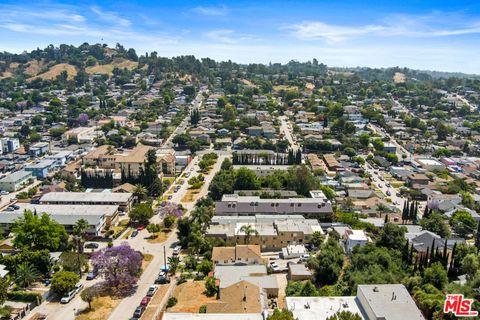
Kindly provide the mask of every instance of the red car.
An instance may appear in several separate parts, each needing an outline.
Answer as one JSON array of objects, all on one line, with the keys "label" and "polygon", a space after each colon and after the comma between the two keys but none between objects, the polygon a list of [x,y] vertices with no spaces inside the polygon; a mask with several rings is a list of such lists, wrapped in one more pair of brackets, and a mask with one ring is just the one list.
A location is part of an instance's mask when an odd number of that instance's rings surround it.
[{"label": "red car", "polygon": [[151,299],[151,297],[145,296],[142,300],[140,304],[142,306],[146,307],[149,303]]},{"label": "red car", "polygon": [[137,231],[141,231],[146,228],[144,227],[146,226],[141,225],[143,226],[139,226],[137,229]]}]

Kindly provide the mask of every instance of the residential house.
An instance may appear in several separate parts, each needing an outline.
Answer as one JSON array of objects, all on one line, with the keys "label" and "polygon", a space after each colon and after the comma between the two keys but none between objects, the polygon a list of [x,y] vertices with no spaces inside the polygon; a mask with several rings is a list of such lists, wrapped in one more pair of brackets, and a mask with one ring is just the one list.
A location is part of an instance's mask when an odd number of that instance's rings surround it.
[{"label": "residential house", "polygon": [[236,245],[231,247],[214,247],[212,251],[212,260],[215,265],[233,265],[256,264],[264,264],[265,262],[262,257],[260,250],[260,246],[256,245]]},{"label": "residential house", "polygon": [[17,191],[21,189],[28,184],[29,180],[32,179],[32,173],[28,171],[22,170],[23,171],[18,171],[10,174],[1,179],[0,180],[0,190],[3,191],[13,192]]}]

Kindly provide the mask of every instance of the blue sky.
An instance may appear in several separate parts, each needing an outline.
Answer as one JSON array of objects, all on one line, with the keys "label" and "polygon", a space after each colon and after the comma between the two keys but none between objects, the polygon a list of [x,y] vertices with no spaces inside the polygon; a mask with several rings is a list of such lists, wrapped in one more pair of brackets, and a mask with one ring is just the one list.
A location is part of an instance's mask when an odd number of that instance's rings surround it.
[{"label": "blue sky", "polygon": [[331,66],[368,66],[373,67],[404,66],[423,69],[480,73],[480,1],[419,1],[406,0],[393,3],[389,1],[308,1],[207,1],[138,1],[134,3],[125,1],[96,2],[92,1],[10,1],[0,0],[0,50],[16,52],[65,43],[78,45],[84,42],[95,43],[106,43],[113,46],[118,42],[127,47],[134,47],[139,54],[156,50],[159,55],[169,57],[184,54],[193,54],[198,57],[209,57],[220,60],[231,60],[242,63],[255,62],[287,62],[292,59],[304,61],[314,58]]}]

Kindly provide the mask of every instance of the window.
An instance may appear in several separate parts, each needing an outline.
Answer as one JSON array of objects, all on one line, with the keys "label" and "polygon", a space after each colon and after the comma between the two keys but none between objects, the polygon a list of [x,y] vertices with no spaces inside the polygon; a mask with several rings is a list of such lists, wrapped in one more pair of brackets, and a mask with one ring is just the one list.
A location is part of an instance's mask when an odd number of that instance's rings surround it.
[{"label": "window", "polygon": [[275,204],[273,203],[271,203],[271,207],[274,207]]},{"label": "window", "polygon": [[290,206],[293,207],[294,207],[294,203],[291,203]]},{"label": "window", "polygon": [[300,203],[298,203],[298,207],[301,207],[303,205]]}]

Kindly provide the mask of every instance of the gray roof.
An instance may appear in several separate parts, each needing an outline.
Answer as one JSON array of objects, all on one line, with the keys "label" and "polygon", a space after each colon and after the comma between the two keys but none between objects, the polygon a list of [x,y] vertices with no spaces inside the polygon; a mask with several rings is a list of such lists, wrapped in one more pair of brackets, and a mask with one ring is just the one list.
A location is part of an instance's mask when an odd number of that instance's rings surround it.
[{"label": "gray roof", "polygon": [[297,275],[312,276],[312,272],[304,265],[306,264],[293,263],[291,263],[288,265],[290,273],[293,275]]},{"label": "gray roof", "polygon": [[106,216],[111,216],[118,210],[118,206],[104,205],[35,205],[29,204],[23,205],[19,204],[21,209],[14,211],[10,211],[0,212],[0,223],[10,224],[14,222],[14,220],[23,216],[24,210],[28,210],[33,212],[37,211],[37,214],[45,213],[49,214],[52,219],[63,225],[72,225],[80,219],[84,219],[91,225],[97,225],[100,219]]},{"label": "gray roof", "polygon": [[[414,301],[403,284],[378,284],[376,285],[358,285],[357,296],[363,295],[368,303],[368,307],[373,313],[376,319],[401,320],[421,320],[425,319],[424,318]],[[367,310],[367,306],[361,305]]]},{"label": "gray roof", "polygon": [[56,162],[53,160],[43,160],[37,163],[31,164],[25,167],[27,169],[42,169],[46,167],[51,167]]},{"label": "gray roof", "polygon": [[165,312],[163,315],[163,320],[263,320],[264,318],[260,313],[256,314],[219,314],[209,313],[211,314],[203,313],[173,313]]},{"label": "gray roof", "polygon": [[225,265],[215,266],[214,273],[216,278],[220,280],[219,288],[225,288],[242,280],[243,277],[248,277],[252,275],[267,275],[267,269],[265,265],[235,265],[233,266]]},{"label": "gray roof", "polygon": [[108,203],[115,202],[128,202],[132,196],[132,193],[123,193],[101,192],[51,192],[44,195],[40,200],[40,202],[64,202],[68,203],[75,202],[83,203],[88,202],[96,202],[100,203],[104,202]]},{"label": "gray roof", "polygon": [[27,178],[32,176],[31,172],[27,172],[27,171],[22,170],[13,173],[7,176],[0,180],[0,182],[16,182]]}]

